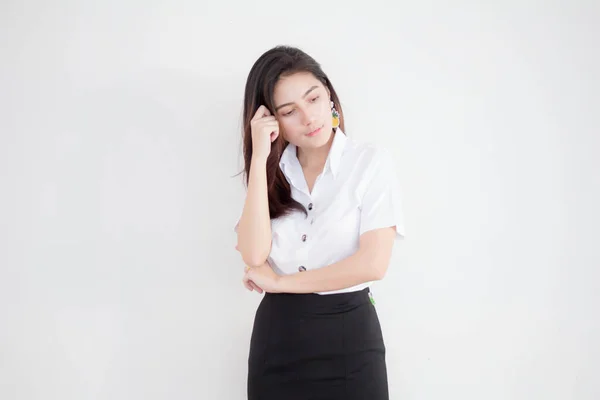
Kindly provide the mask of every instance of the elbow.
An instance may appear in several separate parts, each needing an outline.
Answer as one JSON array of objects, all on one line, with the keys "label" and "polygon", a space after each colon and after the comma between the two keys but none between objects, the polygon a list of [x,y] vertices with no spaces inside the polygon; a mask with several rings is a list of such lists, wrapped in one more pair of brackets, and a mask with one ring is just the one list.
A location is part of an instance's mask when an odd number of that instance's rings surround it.
[{"label": "elbow", "polygon": [[262,265],[266,262],[267,258],[266,256],[264,257],[260,255],[252,255],[254,254],[247,256],[242,255],[242,257],[246,265],[250,267],[257,267]]},{"label": "elbow", "polygon": [[379,281],[383,279],[384,279],[386,273],[384,269],[383,271],[380,269],[374,269],[374,270],[372,274],[372,281]]},{"label": "elbow", "polygon": [[250,267],[254,267],[262,265],[266,262],[270,252],[270,243],[266,248],[262,249],[258,248],[255,244],[251,243],[247,243],[241,240],[238,235],[238,242],[236,248],[240,254],[245,265]]},{"label": "elbow", "polygon": [[269,251],[265,251],[247,250],[240,247],[240,251],[242,259],[247,266],[251,267],[255,267],[263,265],[267,260]]},{"label": "elbow", "polygon": [[382,260],[382,257],[378,257],[377,254],[370,251],[363,250],[359,250],[356,254],[358,258],[356,262],[361,266],[364,281],[366,282],[381,281],[385,276],[389,262],[387,263]]},{"label": "elbow", "polygon": [[384,263],[373,263],[370,267],[370,280],[374,281],[378,281],[383,280],[387,272],[387,270],[388,264]]},{"label": "elbow", "polygon": [[385,277],[389,263],[389,259],[387,260],[375,252],[370,251],[364,250],[359,250],[356,255],[359,257],[357,261],[361,266],[362,264],[363,278],[366,281],[377,281],[381,280]]}]

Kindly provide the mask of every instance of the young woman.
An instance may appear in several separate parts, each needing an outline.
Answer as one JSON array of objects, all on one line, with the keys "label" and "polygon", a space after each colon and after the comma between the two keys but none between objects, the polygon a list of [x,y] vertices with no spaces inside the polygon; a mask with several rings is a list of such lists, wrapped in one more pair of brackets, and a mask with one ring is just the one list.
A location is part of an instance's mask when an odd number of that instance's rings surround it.
[{"label": "young woman", "polygon": [[388,389],[384,339],[368,285],[383,278],[388,267],[395,239],[404,237],[400,199],[393,160],[387,152],[375,146],[361,143],[346,136],[340,102],[331,82],[315,60],[298,48],[279,46],[264,53],[251,68],[245,88],[244,111],[244,152],[247,192],[242,214],[236,226],[238,238],[237,247],[246,265],[243,282],[247,289],[265,293],[256,313],[249,351],[247,391],[249,400],[339,399],[388,400]]}]

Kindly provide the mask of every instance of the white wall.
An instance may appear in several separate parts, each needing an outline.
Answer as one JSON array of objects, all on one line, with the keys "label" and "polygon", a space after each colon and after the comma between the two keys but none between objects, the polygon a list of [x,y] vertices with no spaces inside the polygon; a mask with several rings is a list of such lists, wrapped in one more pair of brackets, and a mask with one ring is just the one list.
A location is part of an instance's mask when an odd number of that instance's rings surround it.
[{"label": "white wall", "polygon": [[321,62],[342,97],[349,135],[388,146],[395,153],[404,194],[408,238],[396,249],[388,277],[373,287],[387,344],[391,399],[592,400],[600,398],[600,233],[600,108],[598,3],[593,1],[531,2],[488,2],[371,2],[356,8],[347,3],[267,2],[234,4],[185,1],[63,2],[2,1],[0,14],[0,400],[61,399],[245,399],[246,361],[253,314],[261,297],[241,287],[242,268],[232,228],[243,201],[240,167],[240,122],[244,79],[260,53],[277,44],[299,45]]}]

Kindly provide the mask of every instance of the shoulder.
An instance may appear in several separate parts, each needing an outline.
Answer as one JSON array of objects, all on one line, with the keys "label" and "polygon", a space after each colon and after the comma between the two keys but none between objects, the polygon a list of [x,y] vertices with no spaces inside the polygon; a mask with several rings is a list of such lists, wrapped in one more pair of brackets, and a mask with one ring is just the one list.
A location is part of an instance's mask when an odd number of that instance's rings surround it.
[{"label": "shoulder", "polygon": [[393,158],[391,152],[382,145],[356,139],[348,137],[344,153],[344,157],[348,163],[349,162],[366,171],[371,171],[383,168],[393,168]]}]

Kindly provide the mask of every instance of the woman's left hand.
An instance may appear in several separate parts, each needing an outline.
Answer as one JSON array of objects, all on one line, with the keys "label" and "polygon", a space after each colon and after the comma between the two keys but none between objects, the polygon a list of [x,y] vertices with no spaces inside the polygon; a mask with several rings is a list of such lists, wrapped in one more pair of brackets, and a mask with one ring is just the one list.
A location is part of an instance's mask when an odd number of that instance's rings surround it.
[{"label": "woman's left hand", "polygon": [[266,262],[260,266],[256,267],[246,267],[246,272],[243,279],[245,284],[248,280],[252,282],[257,286],[266,292],[273,293],[279,293],[279,288],[280,276],[274,272],[268,262]]}]

